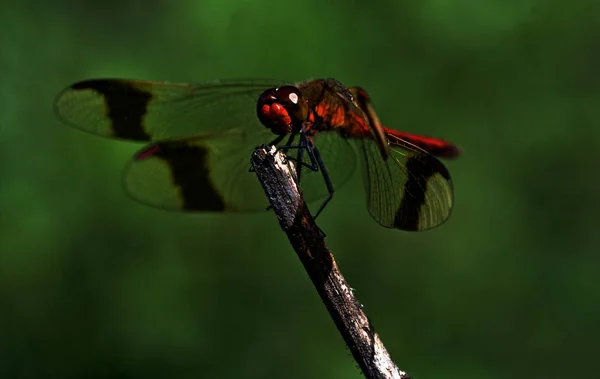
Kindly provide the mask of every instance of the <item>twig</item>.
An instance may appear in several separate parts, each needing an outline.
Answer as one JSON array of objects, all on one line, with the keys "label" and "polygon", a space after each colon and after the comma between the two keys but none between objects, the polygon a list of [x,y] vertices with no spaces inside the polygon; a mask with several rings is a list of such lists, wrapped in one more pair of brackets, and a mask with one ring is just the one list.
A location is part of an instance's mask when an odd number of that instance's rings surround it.
[{"label": "twig", "polygon": [[323,234],[317,226],[298,190],[295,180],[295,172],[292,165],[287,164],[284,153],[262,145],[253,152],[251,163],[266,193],[283,230],[304,266],[315,287],[352,354],[367,379],[411,379],[395,365],[354,295],[352,290],[342,275],[331,253],[325,244]]}]

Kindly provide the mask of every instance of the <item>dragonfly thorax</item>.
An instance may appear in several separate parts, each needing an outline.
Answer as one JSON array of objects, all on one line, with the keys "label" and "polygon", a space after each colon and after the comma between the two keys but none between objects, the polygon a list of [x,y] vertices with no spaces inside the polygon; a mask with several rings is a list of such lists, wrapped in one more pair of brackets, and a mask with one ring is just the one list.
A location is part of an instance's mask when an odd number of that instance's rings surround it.
[{"label": "dragonfly thorax", "polygon": [[280,135],[284,135],[289,134],[298,129],[308,116],[308,105],[299,89],[293,86],[283,86],[281,87],[268,89],[260,96],[257,102],[257,115],[261,123],[275,134]]}]

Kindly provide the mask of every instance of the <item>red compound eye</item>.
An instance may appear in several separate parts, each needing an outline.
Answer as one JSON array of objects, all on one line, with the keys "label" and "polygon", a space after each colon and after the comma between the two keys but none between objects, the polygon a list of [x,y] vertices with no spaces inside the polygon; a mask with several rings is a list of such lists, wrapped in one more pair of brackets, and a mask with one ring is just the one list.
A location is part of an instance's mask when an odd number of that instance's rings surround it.
[{"label": "red compound eye", "polygon": [[306,120],[308,113],[308,107],[299,89],[293,86],[283,86],[278,88],[272,88],[265,91],[259,98],[257,102],[257,115],[262,124],[273,131],[276,135],[283,135],[291,133],[294,125]]}]

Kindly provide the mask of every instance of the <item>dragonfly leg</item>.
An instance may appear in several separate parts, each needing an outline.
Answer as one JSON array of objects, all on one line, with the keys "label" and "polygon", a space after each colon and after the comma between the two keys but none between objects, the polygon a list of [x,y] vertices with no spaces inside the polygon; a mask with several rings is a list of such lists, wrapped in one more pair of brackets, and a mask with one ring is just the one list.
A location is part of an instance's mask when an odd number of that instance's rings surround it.
[{"label": "dragonfly leg", "polygon": [[[298,183],[300,183],[301,175],[302,172],[303,158],[305,150],[304,148],[299,148],[297,151],[296,162],[299,162],[300,164],[300,170],[298,170],[297,175],[297,179]],[[311,168],[313,168],[306,164],[304,165],[310,169]],[[314,164],[311,165],[314,166]]]},{"label": "dragonfly leg", "polygon": [[[289,160],[298,164],[302,167],[306,167],[314,171],[315,164],[309,165],[302,161],[303,151],[306,147],[302,143],[302,138],[301,143],[297,145],[292,145],[296,135],[291,135],[286,144],[278,148],[279,150],[283,151],[287,158]],[[291,149],[298,149],[298,154],[296,158],[289,156],[288,151]],[[301,170],[298,173],[298,178],[299,180]]]},{"label": "dragonfly leg", "polygon": [[[288,157],[289,160],[295,161],[300,163],[300,170],[297,171],[298,184],[299,183],[303,166],[313,171],[321,171],[323,177],[328,191],[329,195],[321,205],[313,217],[316,219],[333,197],[334,191],[333,185],[321,156],[317,148],[313,145],[311,140],[304,133],[300,133],[300,140],[298,145],[291,145],[295,136],[291,136],[286,145],[279,147]],[[289,157],[286,152],[291,149],[298,149],[297,157]],[[310,160],[310,164],[303,161],[304,153],[306,152]],[[271,205],[267,209],[268,210],[272,209]],[[321,234],[325,237],[325,235],[321,230]]]},{"label": "dragonfly leg", "polygon": [[[318,171],[318,166],[314,157],[309,154],[311,160],[310,164],[303,162],[304,151],[308,149],[310,142],[307,136],[300,131],[300,140],[298,145],[292,145],[293,138],[289,139],[287,144],[279,148],[285,153],[289,160],[298,163],[301,167],[305,167],[313,171]],[[297,157],[292,157],[287,154],[287,151],[291,149],[298,149]],[[300,180],[301,170],[297,173],[298,177],[298,183]]]},{"label": "dragonfly leg", "polygon": [[[305,134],[301,133],[299,144],[295,146],[284,146],[288,149],[298,149],[297,159],[302,163],[302,165],[313,171],[321,171],[329,194],[316,213],[315,212],[314,218],[316,219],[332,198],[334,193],[334,190],[332,182],[327,171],[321,155],[310,139]],[[310,159],[310,164],[301,161],[305,150]],[[298,173],[298,182],[300,182],[300,170]]]},{"label": "dragonfly leg", "polygon": [[[309,149],[311,143],[306,135],[300,132],[300,142],[296,145],[293,144],[293,140],[295,139],[295,135],[291,135],[286,144],[278,148],[280,150],[286,155],[287,159],[298,164],[300,168],[296,172],[297,179],[297,183],[300,183],[301,175],[302,171],[302,167],[306,167],[308,169],[312,171],[318,171],[319,167],[316,159],[313,154],[309,152],[310,164],[303,161],[304,152]],[[292,149],[297,149],[297,153],[296,157],[293,157],[288,154],[288,150]],[[270,205],[267,210],[273,209]]]},{"label": "dragonfly leg", "polygon": [[315,213],[314,217],[315,221],[316,219],[333,197],[334,192],[334,188],[330,177],[324,163],[322,158],[316,146],[311,147],[307,145],[307,152],[312,155],[311,160],[314,158],[321,172],[325,182],[329,195],[324,201],[316,213]]}]

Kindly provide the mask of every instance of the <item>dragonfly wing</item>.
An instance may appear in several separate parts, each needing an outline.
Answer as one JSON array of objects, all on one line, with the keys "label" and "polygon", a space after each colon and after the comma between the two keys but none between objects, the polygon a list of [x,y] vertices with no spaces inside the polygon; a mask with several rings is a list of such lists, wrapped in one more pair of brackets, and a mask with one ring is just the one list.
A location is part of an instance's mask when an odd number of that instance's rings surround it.
[{"label": "dragonfly wing", "polygon": [[76,83],[63,90],[57,97],[54,104],[56,114],[60,119],[74,127],[99,136],[137,141],[147,141],[186,136],[238,127],[251,128],[263,128],[256,116],[256,102],[261,93],[268,88],[288,83],[280,80],[231,80],[200,84],[192,84],[123,79],[93,79]]},{"label": "dragonfly wing", "polygon": [[249,171],[251,152],[272,134],[268,129],[257,129],[253,134],[248,134],[243,130],[238,128],[215,134],[159,141],[146,147],[136,154],[124,172],[124,186],[128,194],[137,201],[161,209],[176,211],[245,211],[266,210],[268,201],[260,184],[255,175]]},{"label": "dragonfly wing", "polygon": [[358,141],[361,146],[363,161],[363,177],[367,195],[368,209],[373,218],[383,226],[409,231],[422,231],[438,226],[445,222],[450,216],[453,204],[453,187],[450,175],[447,169],[437,158],[423,150],[403,140],[389,136],[390,142],[389,156],[384,160],[375,139],[362,139]]},{"label": "dragonfly wing", "polygon": [[[266,210],[269,204],[262,187],[254,174],[249,171],[251,154],[255,148],[273,136],[267,128],[257,129],[250,134],[238,127],[222,133],[207,134],[191,137],[161,140],[146,147],[136,154],[126,169],[124,175],[124,187],[130,196],[141,203],[161,209],[176,211],[214,211],[229,212]],[[336,190],[351,177],[356,165],[356,154],[351,144],[336,133],[320,133],[315,141]],[[303,167],[300,184],[305,200],[310,203],[326,199],[328,192],[322,174]],[[290,157],[296,157],[297,149],[287,151]],[[306,152],[303,157],[304,163],[311,164]],[[300,167],[296,163],[296,171]]]},{"label": "dragonfly wing", "polygon": [[370,97],[365,90],[359,87],[350,87],[349,89],[355,98],[358,105],[363,112],[368,120],[369,129],[379,145],[381,150],[387,153],[387,142],[390,135],[396,139],[401,139],[411,144],[420,148],[437,157],[446,158],[457,158],[461,153],[460,148],[450,142],[438,138],[422,136],[410,133],[403,132],[387,128],[382,125],[372,105]]}]

